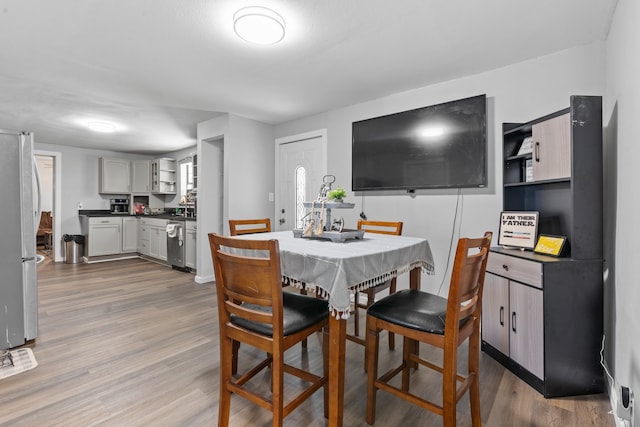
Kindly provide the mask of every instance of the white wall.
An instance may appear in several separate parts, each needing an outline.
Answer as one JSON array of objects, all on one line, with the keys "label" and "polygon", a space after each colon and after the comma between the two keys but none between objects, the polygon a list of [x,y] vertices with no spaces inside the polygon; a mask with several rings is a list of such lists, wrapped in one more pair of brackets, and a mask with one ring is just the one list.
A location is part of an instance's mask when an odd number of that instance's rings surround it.
[{"label": "white wall", "polygon": [[212,232],[228,234],[228,218],[270,217],[273,221],[274,204],[268,200],[268,193],[274,191],[275,179],[273,127],[266,124],[230,114],[226,114],[198,124],[197,132],[198,146],[198,241],[197,282],[202,283],[213,280],[213,269],[207,235]]},{"label": "white wall", "polygon": [[[488,98],[489,186],[484,189],[463,189],[460,207],[462,211],[459,227],[461,236],[480,235],[487,230],[498,231],[498,217],[502,204],[502,151],[501,127],[503,122],[526,122],[569,106],[569,95],[604,95],[604,43],[595,43],[476,75],[404,92],[275,126],[275,137],[279,138],[327,127],[328,139],[328,173],[336,175],[336,184],[349,190],[351,186],[351,122],[485,93]],[[436,272],[435,276],[424,276],[422,283],[423,290],[448,292],[448,275],[444,276],[448,258],[457,200],[457,190],[422,190],[413,198],[401,192],[364,193],[364,210],[369,219],[404,220],[403,234],[425,237],[429,240],[434,257]],[[354,227],[362,207],[363,197],[348,191],[347,198],[356,203],[355,210],[340,213],[345,219],[347,227]],[[459,238],[456,227],[454,239]],[[404,287],[408,281],[402,277]]]},{"label": "white wall", "polygon": [[640,123],[638,116],[640,112],[640,58],[638,54],[640,47],[640,3],[636,0],[619,0],[606,44],[606,92],[604,109],[605,137],[605,272],[605,313],[606,355],[609,367],[618,382],[634,389],[636,398],[635,425],[640,425],[640,412],[637,405],[640,394],[640,342],[638,338],[640,329],[640,281],[636,264],[640,255],[640,227],[638,221],[640,202],[638,195],[638,171]]}]

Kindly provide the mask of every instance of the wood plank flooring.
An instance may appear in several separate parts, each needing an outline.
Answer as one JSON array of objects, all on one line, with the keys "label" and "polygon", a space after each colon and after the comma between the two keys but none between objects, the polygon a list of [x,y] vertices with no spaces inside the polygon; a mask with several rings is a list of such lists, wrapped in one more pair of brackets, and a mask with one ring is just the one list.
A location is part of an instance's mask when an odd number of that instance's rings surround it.
[{"label": "wood plank flooring", "polygon": [[[214,286],[194,284],[192,276],[145,260],[133,259],[95,264],[69,265],[49,262],[39,267],[39,337],[32,347],[39,366],[32,370],[0,381],[0,426],[211,426],[217,424],[218,383],[217,305]],[[572,398],[546,399],[486,355],[481,354],[481,399],[483,425],[490,426],[615,426],[605,394]],[[347,341],[344,426],[365,426],[366,376],[363,370],[363,347]],[[376,426],[442,426],[441,418],[379,391]],[[271,426],[269,413],[234,395],[231,409],[233,426]],[[285,426],[324,426],[322,392],[318,392],[285,420]],[[320,337],[314,337],[305,352],[298,345],[287,353],[287,360],[321,372]],[[412,381],[412,387],[420,387],[431,397],[438,395],[439,377],[421,368]],[[380,370],[395,364],[401,352],[388,350],[385,334],[381,340]],[[458,426],[470,426],[469,402],[466,396],[458,405]],[[243,345],[240,357],[240,369],[262,354]],[[296,379],[286,377],[287,396],[300,385]],[[268,374],[258,377],[257,389],[268,388]],[[421,354],[430,354],[425,346]]]}]

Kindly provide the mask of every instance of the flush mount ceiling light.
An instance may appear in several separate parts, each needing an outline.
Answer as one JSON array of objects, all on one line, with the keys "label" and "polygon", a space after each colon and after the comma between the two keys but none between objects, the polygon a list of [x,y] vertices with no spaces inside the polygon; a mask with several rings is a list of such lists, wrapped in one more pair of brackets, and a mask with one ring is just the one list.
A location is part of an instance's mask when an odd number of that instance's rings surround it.
[{"label": "flush mount ceiling light", "polygon": [[116,131],[117,127],[116,125],[110,122],[102,121],[91,121],[86,123],[86,126],[91,130],[96,132],[107,133],[112,133]]},{"label": "flush mount ceiling light", "polygon": [[279,14],[272,10],[264,7],[256,6],[250,6],[239,9],[233,16],[234,26],[235,33],[242,39],[251,43],[265,45],[277,43],[283,39],[285,34],[285,21]]}]

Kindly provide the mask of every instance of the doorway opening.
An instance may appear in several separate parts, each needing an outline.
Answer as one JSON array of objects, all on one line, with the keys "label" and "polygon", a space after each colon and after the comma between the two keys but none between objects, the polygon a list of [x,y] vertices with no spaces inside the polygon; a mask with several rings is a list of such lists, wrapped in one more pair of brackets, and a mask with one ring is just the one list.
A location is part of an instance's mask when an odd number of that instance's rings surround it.
[{"label": "doorway opening", "polygon": [[40,177],[40,207],[42,214],[39,226],[36,234],[37,252],[56,262],[62,262],[61,237],[61,190],[60,186],[61,180],[61,153],[37,150],[33,150]]}]

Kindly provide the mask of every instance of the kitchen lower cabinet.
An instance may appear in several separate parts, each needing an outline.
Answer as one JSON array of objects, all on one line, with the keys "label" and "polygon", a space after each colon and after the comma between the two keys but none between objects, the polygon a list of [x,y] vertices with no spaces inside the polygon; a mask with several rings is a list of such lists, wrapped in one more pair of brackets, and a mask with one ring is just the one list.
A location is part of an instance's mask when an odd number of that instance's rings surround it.
[{"label": "kitchen lower cabinet", "polygon": [[167,261],[167,245],[166,226],[168,221],[163,219],[149,218],[140,218],[138,246],[140,253],[163,261]]},{"label": "kitchen lower cabinet", "polygon": [[128,216],[105,216],[103,217],[83,217],[82,222],[82,232],[87,238],[85,251],[86,257],[94,257],[106,255],[114,255],[124,253],[129,253],[137,251],[138,232],[137,227],[137,218]]},{"label": "kitchen lower cabinet", "polygon": [[189,268],[194,270],[196,269],[197,249],[197,223],[194,221],[185,221],[186,234],[185,241],[186,247],[185,262],[185,266]]},{"label": "kitchen lower cabinet", "polygon": [[149,256],[149,245],[150,231],[149,226],[148,219],[142,218],[138,218],[138,236],[137,251],[141,254]]},{"label": "kitchen lower cabinet", "polygon": [[509,354],[511,359],[539,378],[544,378],[544,351],[543,333],[544,329],[543,320],[543,295],[542,290],[516,282],[510,282],[509,291]]},{"label": "kitchen lower cabinet", "polygon": [[87,243],[86,253],[87,257],[96,256],[118,254],[122,252],[122,218],[100,217],[87,218],[86,224],[83,227],[83,232],[87,237]]},{"label": "kitchen lower cabinet", "polygon": [[137,218],[128,216],[122,218],[123,231],[122,240],[122,252],[137,252],[138,234],[138,222]]},{"label": "kitchen lower cabinet", "polygon": [[502,354],[506,356],[510,356],[509,341],[509,322],[510,318],[509,303],[509,280],[494,274],[486,274],[483,292],[482,332],[484,341],[485,341]]},{"label": "kitchen lower cabinet", "polygon": [[554,397],[600,393],[604,391],[604,379],[599,354],[603,331],[602,280],[602,260],[578,260],[570,258],[556,258],[513,249],[492,248],[488,259],[483,296],[482,329],[482,350],[494,358],[546,397]]}]

